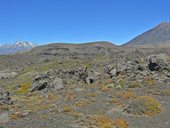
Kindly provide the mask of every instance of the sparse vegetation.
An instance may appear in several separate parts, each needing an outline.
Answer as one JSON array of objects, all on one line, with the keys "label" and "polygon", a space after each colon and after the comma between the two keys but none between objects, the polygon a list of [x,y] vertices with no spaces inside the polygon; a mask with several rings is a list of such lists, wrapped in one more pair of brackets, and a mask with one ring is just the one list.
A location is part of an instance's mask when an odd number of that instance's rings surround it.
[{"label": "sparse vegetation", "polygon": [[65,98],[65,99],[69,101],[74,99],[76,97],[74,93],[72,92],[67,92]]},{"label": "sparse vegetation", "polygon": [[135,96],[134,92],[130,91],[120,91],[122,92],[117,92],[115,95],[119,97],[124,99],[135,98]]},{"label": "sparse vegetation", "polygon": [[63,112],[71,112],[72,110],[73,109],[69,106],[63,106]]},{"label": "sparse vegetation", "polygon": [[115,104],[117,106],[124,106],[123,102],[120,100],[116,98],[112,98],[112,99],[111,103]]},{"label": "sparse vegetation", "polygon": [[81,125],[84,127],[86,127],[97,128],[95,127],[100,128],[128,128],[128,124],[125,120],[121,118],[116,118],[118,119],[113,120],[110,118],[106,116],[102,115],[95,115],[93,116],[87,116],[83,121],[82,123],[81,121]]},{"label": "sparse vegetation", "polygon": [[130,104],[125,110],[126,111],[129,113],[136,115],[148,115],[152,116],[157,114],[160,113],[161,109],[161,105],[157,100],[152,97],[148,96],[141,96],[133,100]]},{"label": "sparse vegetation", "polygon": [[139,81],[132,81],[130,85],[129,84],[129,88],[134,88],[141,87],[141,85]]},{"label": "sparse vegetation", "polygon": [[89,101],[85,100],[79,100],[81,101],[77,101],[75,104],[75,106],[80,108],[81,107],[85,106],[89,104]]},{"label": "sparse vegetation", "polygon": [[95,93],[89,93],[88,96],[91,97],[96,97],[98,95]]},{"label": "sparse vegetation", "polygon": [[150,90],[147,92],[153,95],[167,96],[170,96],[170,90],[163,90],[158,89],[154,90]]},{"label": "sparse vegetation", "polygon": [[17,93],[22,94],[26,94],[31,86],[32,84],[32,82],[30,80],[29,82],[25,82],[20,85],[22,86],[18,89]]},{"label": "sparse vegetation", "polygon": [[114,120],[114,126],[117,128],[128,128],[129,125],[128,125],[127,121],[121,118],[118,118]]},{"label": "sparse vegetation", "polygon": [[11,120],[16,120],[20,118],[24,117],[22,113],[20,112],[14,112],[16,113],[12,113],[10,116]]},{"label": "sparse vegetation", "polygon": [[[36,54],[36,64],[32,59],[30,64],[28,60],[23,61],[23,65],[20,70],[16,70],[17,74],[16,76],[7,78],[0,79],[0,84],[11,94],[5,98],[5,92],[0,95],[2,106],[0,103],[0,109],[3,113],[7,112],[7,115],[12,122],[6,124],[9,125],[18,122],[19,125],[29,120],[39,127],[40,125],[36,123],[47,122],[47,125],[54,125],[51,127],[62,127],[60,128],[71,127],[82,127],[80,126],[95,128],[129,128],[128,123],[132,126],[138,122],[143,123],[143,120],[148,119],[150,121],[156,122],[158,118],[167,118],[162,116],[163,112],[158,117],[157,115],[163,110],[169,115],[168,102],[170,94],[169,87],[169,78],[167,69],[161,70],[161,68],[157,71],[151,71],[147,66],[149,62],[148,58],[150,54],[150,50],[145,54],[140,48],[137,52],[119,51],[121,53],[115,55],[114,50],[111,52],[106,47],[97,47],[94,45],[92,51],[90,47],[87,53],[74,54],[73,56],[69,53],[65,55],[65,51],[69,50],[63,46],[55,47],[55,43],[51,48],[53,53],[48,53],[48,50],[39,54]],[[102,55],[96,55],[88,52],[97,52],[93,49],[97,49],[102,49]],[[31,91],[33,85],[37,86],[46,85],[41,89],[36,89],[36,91]],[[5,104],[4,99],[8,101],[8,98],[12,98],[13,104],[11,105]],[[107,65],[111,65],[112,77],[109,74],[107,70]],[[81,52],[84,48],[80,50],[81,45],[77,47],[73,46],[71,47]],[[156,119],[151,117],[145,118],[147,116],[157,116]],[[161,103],[166,107],[162,109]],[[59,122],[65,124],[60,126]],[[29,55],[33,54],[30,50]],[[104,54],[107,49],[107,55]],[[140,115],[140,117],[135,118],[135,117]],[[127,117],[129,122],[126,121]],[[93,82],[89,82],[91,79]],[[62,51],[61,53],[57,51]]]},{"label": "sparse vegetation", "polygon": [[151,77],[147,77],[147,79],[146,77],[144,81],[146,85],[147,86],[154,86],[155,82],[153,78]]}]

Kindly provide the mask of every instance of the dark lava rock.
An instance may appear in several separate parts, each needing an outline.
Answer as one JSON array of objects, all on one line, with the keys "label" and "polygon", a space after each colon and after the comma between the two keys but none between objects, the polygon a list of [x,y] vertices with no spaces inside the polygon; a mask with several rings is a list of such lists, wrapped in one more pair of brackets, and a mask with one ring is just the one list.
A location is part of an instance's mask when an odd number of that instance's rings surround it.
[{"label": "dark lava rock", "polygon": [[44,73],[40,75],[39,75],[33,80],[33,84],[30,90],[32,92],[36,90],[40,91],[45,89],[49,90],[50,89],[54,91],[56,91],[62,88],[64,88],[63,81],[62,79],[57,77],[56,75],[51,72],[46,72],[48,73]]},{"label": "dark lava rock", "polygon": [[170,71],[168,74],[167,72],[167,77],[169,77],[170,79]]},{"label": "dark lava rock", "polygon": [[53,90],[56,91],[60,89],[63,89],[64,87],[64,83],[62,79],[57,77],[49,84],[49,86],[48,87]]},{"label": "dark lava rock", "polygon": [[34,82],[32,86],[31,91],[32,92],[36,90],[42,90],[46,88],[48,83],[46,80],[41,80],[37,82]]},{"label": "dark lava rock", "polygon": [[2,104],[6,104],[11,105],[13,102],[10,97],[10,96],[9,92],[1,88],[0,89],[0,106]]},{"label": "dark lava rock", "polygon": [[163,56],[158,55],[154,55],[149,57],[149,62],[148,66],[151,72],[152,71],[164,70],[168,70],[168,66],[164,60]]}]

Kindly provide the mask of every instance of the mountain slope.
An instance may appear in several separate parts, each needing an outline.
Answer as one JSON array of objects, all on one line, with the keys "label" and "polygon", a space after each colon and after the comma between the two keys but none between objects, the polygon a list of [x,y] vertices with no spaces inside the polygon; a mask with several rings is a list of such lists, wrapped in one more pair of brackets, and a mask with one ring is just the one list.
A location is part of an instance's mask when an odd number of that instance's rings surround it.
[{"label": "mountain slope", "polygon": [[64,56],[74,56],[75,54],[80,57],[80,56],[95,55],[102,55],[111,54],[111,53],[116,51],[120,51],[120,48],[119,48],[115,45],[112,43],[104,41],[100,41],[96,42],[92,42],[79,44],[57,43],[46,45],[38,47],[37,47],[30,51],[30,53],[35,55],[52,56],[56,57],[57,56],[63,57]]},{"label": "mountain slope", "polygon": [[124,46],[170,46],[170,22],[166,22],[162,23],[150,30],[140,35],[123,45]]},{"label": "mountain slope", "polygon": [[22,51],[29,50],[35,47],[37,45],[32,44],[31,42],[17,41],[15,43],[11,44],[5,44],[0,46],[0,54],[10,54]]},{"label": "mountain slope", "polygon": [[[73,60],[77,58],[79,59],[96,58],[97,55],[98,57],[98,58],[107,56],[111,56],[112,58],[120,53],[124,52],[124,51],[121,47],[117,47],[117,46],[109,42],[103,41],[97,41],[99,42],[94,42],[79,44],[75,44],[57,43],[40,46],[38,46],[28,51],[29,52],[20,53],[8,56],[0,56],[0,63],[1,61],[0,69],[3,69],[3,65],[6,65],[7,68],[8,66],[11,67],[12,67],[15,69],[21,68],[31,64],[39,63],[43,63],[44,61],[56,59],[60,60],[64,59],[65,60],[69,59],[73,59]],[[16,65],[8,65],[11,60]],[[1,66],[2,64],[2,68]]]}]

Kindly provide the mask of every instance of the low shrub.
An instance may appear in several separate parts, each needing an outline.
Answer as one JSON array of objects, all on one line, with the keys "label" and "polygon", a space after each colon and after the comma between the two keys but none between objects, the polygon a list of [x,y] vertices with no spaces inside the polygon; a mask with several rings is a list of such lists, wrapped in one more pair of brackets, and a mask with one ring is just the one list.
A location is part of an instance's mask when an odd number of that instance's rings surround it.
[{"label": "low shrub", "polygon": [[124,119],[118,118],[114,120],[113,120],[110,118],[106,116],[102,115],[95,115],[91,116],[87,116],[80,122],[82,127],[97,128],[128,128],[128,124]]},{"label": "low shrub", "polygon": [[125,110],[126,112],[136,115],[148,115],[152,116],[157,114],[160,113],[161,109],[161,105],[160,104],[157,100],[152,97],[148,96],[141,96],[133,100],[130,104]]}]

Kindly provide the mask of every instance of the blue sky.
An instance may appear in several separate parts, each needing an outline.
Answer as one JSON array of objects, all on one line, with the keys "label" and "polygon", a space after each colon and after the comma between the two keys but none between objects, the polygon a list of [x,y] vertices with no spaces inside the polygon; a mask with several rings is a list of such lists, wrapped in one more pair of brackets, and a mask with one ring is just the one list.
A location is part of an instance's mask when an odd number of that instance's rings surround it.
[{"label": "blue sky", "polygon": [[170,21],[170,0],[0,0],[0,44],[5,43],[9,43],[14,42],[17,40],[31,41],[38,44],[43,44],[55,42],[73,42],[77,43],[102,40],[110,41],[117,44],[121,44],[126,42],[136,36],[162,22],[166,21]]}]

